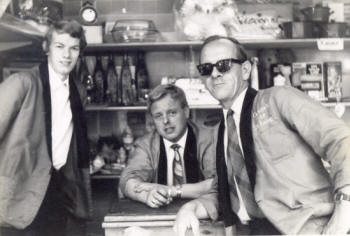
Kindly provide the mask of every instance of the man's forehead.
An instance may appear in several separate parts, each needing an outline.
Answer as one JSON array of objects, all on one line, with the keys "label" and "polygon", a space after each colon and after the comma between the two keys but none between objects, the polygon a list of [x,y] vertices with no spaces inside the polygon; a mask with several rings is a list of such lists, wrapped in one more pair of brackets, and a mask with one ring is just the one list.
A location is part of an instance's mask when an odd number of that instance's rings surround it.
[{"label": "man's forehead", "polygon": [[233,57],[237,56],[238,53],[238,49],[236,44],[235,44],[231,41],[227,39],[220,39],[210,42],[203,47],[201,53],[201,57],[202,59],[208,57],[222,57],[220,56],[227,57]]}]

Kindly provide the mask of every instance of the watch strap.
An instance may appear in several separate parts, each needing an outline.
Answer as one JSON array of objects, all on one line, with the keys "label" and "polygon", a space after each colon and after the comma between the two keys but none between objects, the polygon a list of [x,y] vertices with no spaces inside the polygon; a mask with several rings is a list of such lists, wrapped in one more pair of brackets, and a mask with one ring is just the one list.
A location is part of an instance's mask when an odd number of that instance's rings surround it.
[{"label": "watch strap", "polygon": [[345,200],[346,201],[350,201],[350,195],[343,193],[339,192],[335,194],[334,200],[337,201],[341,201]]}]

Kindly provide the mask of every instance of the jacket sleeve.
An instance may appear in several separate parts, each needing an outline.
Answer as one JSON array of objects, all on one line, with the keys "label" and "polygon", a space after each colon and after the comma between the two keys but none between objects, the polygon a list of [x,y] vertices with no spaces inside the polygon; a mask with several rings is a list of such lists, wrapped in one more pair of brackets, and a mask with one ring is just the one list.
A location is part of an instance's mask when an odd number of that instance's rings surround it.
[{"label": "jacket sleeve", "polygon": [[313,149],[320,157],[331,164],[331,169],[330,174],[334,184],[335,190],[350,184],[350,128],[343,120],[339,118],[332,112],[305,94],[295,89],[287,88],[283,88],[277,92],[274,98],[280,112],[280,116],[290,125],[292,129],[295,129],[298,133]]},{"label": "jacket sleeve", "polygon": [[204,179],[214,178],[216,175],[216,142],[215,137],[218,135],[214,134],[216,130],[212,128],[206,128],[200,133],[199,142],[199,158],[200,168],[204,177]]},{"label": "jacket sleeve", "polygon": [[219,215],[219,211],[218,194],[218,180],[216,176],[215,175],[210,192],[198,198],[197,200],[200,201],[206,210],[209,216],[212,220],[217,220],[217,219]]},{"label": "jacket sleeve", "polygon": [[151,183],[154,178],[155,173],[150,153],[149,147],[147,147],[145,143],[141,141],[136,142],[135,148],[133,152],[132,152],[130,156],[126,167],[123,171],[121,176],[120,183],[121,190],[126,196],[135,200],[142,200],[138,198],[145,194],[142,192],[136,192],[135,189],[140,183]]},{"label": "jacket sleeve", "polygon": [[27,91],[25,84],[23,82],[28,78],[25,78],[27,75],[23,73],[14,74],[9,77],[3,81],[0,85],[0,141],[1,141],[11,124],[11,123],[15,118],[20,110]]}]

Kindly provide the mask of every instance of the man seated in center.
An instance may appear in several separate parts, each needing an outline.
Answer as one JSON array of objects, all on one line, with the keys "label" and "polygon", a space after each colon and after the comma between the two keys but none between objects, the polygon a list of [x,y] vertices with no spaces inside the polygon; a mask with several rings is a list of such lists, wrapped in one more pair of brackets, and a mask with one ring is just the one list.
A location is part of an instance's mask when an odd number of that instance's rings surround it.
[{"label": "man seated in center", "polygon": [[173,198],[196,198],[203,194],[208,193],[211,187],[212,181],[216,174],[215,167],[215,147],[211,128],[200,126],[190,121],[190,110],[183,90],[175,85],[168,84],[158,86],[151,91],[148,98],[148,110],[152,118],[155,125],[155,130],[138,139],[135,144],[135,149],[130,155],[128,163],[121,176],[120,185],[121,189],[125,196],[137,201],[143,202],[153,209],[170,203]]}]

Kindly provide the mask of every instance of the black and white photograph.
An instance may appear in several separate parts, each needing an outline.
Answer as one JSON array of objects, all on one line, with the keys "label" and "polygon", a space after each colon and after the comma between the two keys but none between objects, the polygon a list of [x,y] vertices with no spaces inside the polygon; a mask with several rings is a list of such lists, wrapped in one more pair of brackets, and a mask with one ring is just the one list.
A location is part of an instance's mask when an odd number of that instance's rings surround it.
[{"label": "black and white photograph", "polygon": [[350,0],[33,0],[0,0],[0,236],[202,236],[279,235],[348,235],[350,231]]}]

